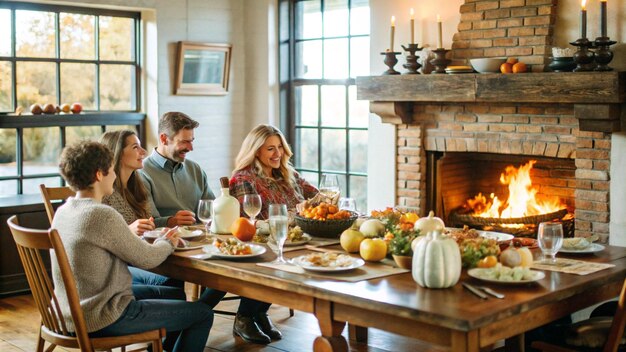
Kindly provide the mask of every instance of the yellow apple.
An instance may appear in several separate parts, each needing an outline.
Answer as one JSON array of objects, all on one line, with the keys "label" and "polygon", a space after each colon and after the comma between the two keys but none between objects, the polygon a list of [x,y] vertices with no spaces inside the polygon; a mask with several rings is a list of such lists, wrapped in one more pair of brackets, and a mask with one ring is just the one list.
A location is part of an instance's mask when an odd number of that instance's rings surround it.
[{"label": "yellow apple", "polygon": [[364,236],[361,232],[351,229],[347,229],[341,234],[340,239],[340,244],[343,249],[348,252],[351,253],[359,252],[360,244],[364,240]]},{"label": "yellow apple", "polygon": [[386,257],[387,251],[387,246],[386,242],[382,239],[378,238],[370,239],[369,238],[363,240],[360,245],[359,252],[362,258],[367,261],[380,261]]}]

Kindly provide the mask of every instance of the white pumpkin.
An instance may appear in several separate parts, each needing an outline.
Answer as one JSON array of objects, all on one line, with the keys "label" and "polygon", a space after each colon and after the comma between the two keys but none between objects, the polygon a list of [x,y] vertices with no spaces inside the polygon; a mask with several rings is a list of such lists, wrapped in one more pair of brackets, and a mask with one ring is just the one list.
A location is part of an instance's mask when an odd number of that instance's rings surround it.
[{"label": "white pumpkin", "polygon": [[383,235],[385,230],[385,226],[380,220],[376,219],[369,219],[360,224],[359,231],[367,238],[379,237]]},{"label": "white pumpkin", "polygon": [[430,288],[447,288],[455,285],[460,278],[462,265],[460,251],[456,241],[449,237],[441,234],[441,231],[432,231],[417,242],[414,250],[412,266],[412,274],[413,278],[420,286]]},{"label": "white pumpkin", "polygon": [[414,230],[420,230],[421,234],[426,234],[433,231],[437,231],[444,232],[445,225],[442,219],[434,216],[434,212],[430,211],[428,217],[423,217],[417,220],[414,225]]}]

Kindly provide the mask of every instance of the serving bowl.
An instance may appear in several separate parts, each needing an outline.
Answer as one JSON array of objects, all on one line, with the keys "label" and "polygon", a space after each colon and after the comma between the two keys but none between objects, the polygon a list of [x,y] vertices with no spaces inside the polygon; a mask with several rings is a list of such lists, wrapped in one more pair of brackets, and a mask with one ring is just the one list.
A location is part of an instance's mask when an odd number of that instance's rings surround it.
[{"label": "serving bowl", "polygon": [[296,224],[301,227],[302,231],[313,236],[329,238],[339,238],[342,232],[350,227],[354,222],[358,216],[355,212],[350,212],[352,213],[351,217],[347,219],[329,220],[318,220],[306,218],[299,215],[294,216]]},{"label": "serving bowl", "polygon": [[507,60],[504,58],[476,58],[474,59],[470,59],[470,63],[475,70],[480,73],[496,73],[500,72],[500,66]]}]

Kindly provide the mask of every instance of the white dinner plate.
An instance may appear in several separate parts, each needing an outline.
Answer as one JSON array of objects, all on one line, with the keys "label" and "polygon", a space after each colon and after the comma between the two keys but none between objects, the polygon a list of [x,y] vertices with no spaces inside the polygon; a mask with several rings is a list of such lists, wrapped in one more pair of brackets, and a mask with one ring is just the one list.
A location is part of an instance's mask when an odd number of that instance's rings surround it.
[{"label": "white dinner plate", "polygon": [[346,266],[328,267],[318,266],[312,265],[305,259],[307,255],[296,257],[290,260],[292,263],[301,267],[306,270],[320,272],[339,272],[351,270],[355,269],[364,265],[365,263],[363,259],[357,258],[352,258],[351,264]]},{"label": "white dinner plate", "polygon": [[[488,231],[478,230],[474,230],[482,237],[496,240],[498,242],[505,241],[509,241],[513,239],[514,237],[513,235],[499,232]],[[458,228],[446,227],[445,229],[452,232],[453,231],[459,231],[463,229]]]},{"label": "white dinner plate", "polygon": [[206,245],[202,246],[203,252],[210,254],[212,258],[227,259],[231,259],[231,260],[248,258],[257,257],[265,253],[266,251],[266,247],[259,245],[249,243],[247,244],[251,249],[252,254],[238,255],[231,255],[222,253],[218,248],[212,245]]},{"label": "white dinner plate", "polygon": [[293,242],[288,240],[284,243],[284,246],[288,247],[293,246],[298,246],[303,245],[311,241],[312,237],[308,234],[304,233],[302,236],[302,238],[298,241]]},{"label": "white dinner plate", "polygon": [[592,244],[588,247],[583,249],[567,249],[563,248],[559,249],[559,253],[578,254],[585,254],[598,252],[603,251],[605,247],[601,244],[591,243]]},{"label": "white dinner plate", "polygon": [[[184,227],[178,227],[179,237],[185,239],[195,238],[203,235],[204,231],[200,229],[196,229],[193,227],[182,226]],[[159,237],[162,233],[164,228],[162,227],[153,230],[144,232],[143,236],[148,239],[155,239]]]},{"label": "white dinner plate", "polygon": [[511,285],[515,285],[531,283],[542,279],[546,276],[542,271],[530,270],[532,278],[527,280],[509,281],[490,279],[484,277],[479,274],[483,271],[489,270],[491,268],[475,268],[467,270],[468,275],[479,280],[487,282],[500,284]]}]

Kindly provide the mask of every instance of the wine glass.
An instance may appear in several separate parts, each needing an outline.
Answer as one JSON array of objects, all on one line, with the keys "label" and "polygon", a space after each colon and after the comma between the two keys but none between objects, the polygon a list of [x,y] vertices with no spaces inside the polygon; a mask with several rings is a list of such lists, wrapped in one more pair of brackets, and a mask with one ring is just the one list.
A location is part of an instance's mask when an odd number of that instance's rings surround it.
[{"label": "wine glass", "polygon": [[352,212],[356,212],[357,210],[356,203],[355,199],[345,197],[347,198],[341,198],[338,205],[340,210],[347,210]]},{"label": "wine glass", "polygon": [[334,198],[338,194],[340,190],[337,175],[331,174],[323,174],[320,181],[319,186],[319,191],[324,195],[329,198]]},{"label": "wine glass", "polygon": [[275,242],[277,247],[278,253],[277,259],[271,262],[275,264],[283,264],[287,263],[283,257],[283,246],[287,238],[288,230],[288,214],[286,204],[269,204],[269,215],[270,233],[272,238]]},{"label": "wine glass", "polygon": [[262,201],[260,195],[256,194],[245,194],[243,201],[243,208],[245,213],[249,216],[251,221],[254,223],[256,217],[261,210],[262,205]]},{"label": "wine glass", "polygon": [[551,263],[556,263],[556,258],[555,256],[561,247],[563,240],[563,228],[561,223],[551,222],[543,222],[539,224],[538,231],[538,244],[543,253],[544,261]]},{"label": "wine glass", "polygon": [[213,200],[207,199],[201,199],[198,204],[197,217],[204,225],[208,234],[210,232],[209,227],[211,222],[213,207]]}]

